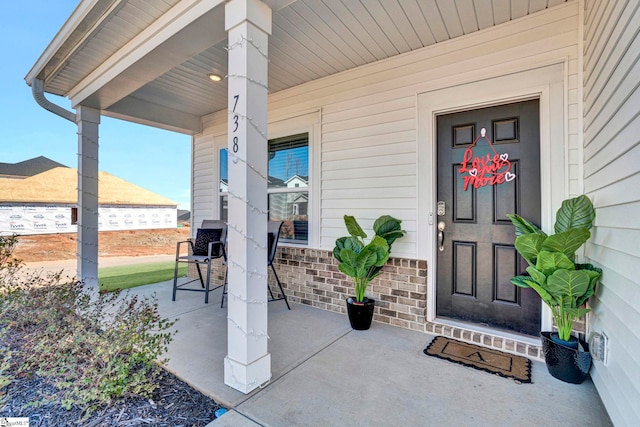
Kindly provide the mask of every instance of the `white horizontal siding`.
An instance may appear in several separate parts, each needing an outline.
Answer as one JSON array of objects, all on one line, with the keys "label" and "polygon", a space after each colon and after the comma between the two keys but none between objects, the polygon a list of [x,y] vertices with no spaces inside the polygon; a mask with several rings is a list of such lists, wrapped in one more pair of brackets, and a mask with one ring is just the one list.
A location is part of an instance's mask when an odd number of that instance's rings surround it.
[{"label": "white horizontal siding", "polygon": [[[323,182],[334,180],[338,180],[344,185],[349,186],[348,182],[352,180],[381,177],[414,176],[415,178],[415,172],[407,169],[399,170],[400,168],[396,165],[389,165],[387,166],[365,167],[349,169],[335,170],[330,170],[323,172]],[[363,188],[369,187],[372,185],[368,185],[364,182],[365,187],[360,187]],[[363,185],[363,181],[361,180],[359,185]]]},{"label": "white horizontal siding", "polygon": [[352,146],[348,145],[343,149],[338,151],[325,151],[323,154],[323,160],[326,162],[333,162],[334,164],[343,160],[355,158],[364,158],[380,156],[396,156],[411,153],[415,153],[415,146],[416,144],[415,137],[413,141],[372,145],[368,147],[362,147],[352,148]]},{"label": "white horizontal siding", "polygon": [[215,150],[214,145],[213,137],[209,135],[198,135],[193,137],[192,174],[192,213],[191,218],[192,232],[195,236],[195,231],[200,225],[204,219],[218,219],[217,206],[218,170],[217,160],[218,156]]},{"label": "white horizontal siding", "polygon": [[588,259],[603,267],[602,283],[593,302],[593,311],[590,317],[592,331],[607,333],[609,340],[609,362],[607,366],[595,361],[591,374],[594,382],[614,424],[619,425],[638,425],[640,421],[640,363],[638,357],[640,350],[640,247],[640,194],[637,190],[640,185],[640,118],[638,110],[640,103],[640,40],[638,36],[640,17],[640,0],[612,1],[586,0],[584,47],[585,54],[584,89],[585,104],[584,109],[584,189],[594,202],[597,214],[594,231],[585,253]]},{"label": "white horizontal siding", "polygon": [[373,101],[375,103],[363,105],[360,101],[356,100],[341,103],[343,109],[332,113],[324,112],[323,117],[329,123],[344,121],[359,118],[368,117],[374,115],[382,116],[388,112],[411,109],[415,108],[415,102],[413,97],[405,97],[401,98],[396,98],[386,101]]},{"label": "white horizontal siding", "polygon": [[[336,238],[347,234],[341,217],[346,214],[355,216],[366,230],[370,230],[376,218],[384,214],[390,214],[403,221],[402,227],[410,234],[394,244],[393,253],[399,256],[416,256],[416,229],[413,223],[416,218],[417,199],[416,178],[416,134],[415,97],[406,97],[372,105],[362,104],[351,109],[323,115],[322,131],[323,151],[321,170],[323,179],[322,204],[322,247],[332,247]],[[380,177],[402,177],[406,179],[396,180],[396,186],[377,186]],[[324,189],[324,183],[336,183],[341,186],[336,189]],[[407,98],[411,101],[412,105],[408,105]],[[368,144],[361,143],[368,140]]]},{"label": "white horizontal siding", "polygon": [[[370,168],[381,167],[391,165],[400,167],[405,166],[415,166],[415,153],[389,154],[379,153],[375,152],[377,147],[373,147],[368,150],[362,152],[362,155],[357,155],[348,159],[329,161],[323,161],[323,171],[341,171],[360,170]],[[353,178],[359,178],[358,174],[354,174]],[[348,185],[348,182],[344,185]]]},{"label": "white horizontal siding", "polygon": [[[432,87],[435,81],[442,85],[450,84],[471,68],[476,69],[495,67],[506,61],[523,59],[554,50],[568,49],[565,54],[570,57],[569,83],[571,89],[577,89],[577,8],[568,7],[544,17],[530,17],[519,25],[498,27],[471,37],[458,39],[348,73],[343,73],[332,80],[317,83],[309,92],[324,99],[322,130],[322,247],[330,248],[336,238],[346,233],[341,219],[344,214],[354,215],[369,227],[377,216],[388,213],[403,220],[403,227],[409,234],[394,245],[394,255],[415,257],[417,252],[417,224],[420,217],[417,211],[417,168],[421,166],[416,163],[416,93]],[[577,165],[578,159],[577,124],[573,123],[572,133],[575,141],[572,156],[575,162],[570,178],[577,183],[579,176]],[[568,120],[578,122],[577,96],[569,112]],[[283,96],[283,103],[298,99],[298,95],[288,96],[275,93],[274,97]]]},{"label": "white horizontal siding", "polygon": [[380,138],[376,135],[352,138],[343,138],[332,142],[324,141],[322,145],[323,154],[330,155],[334,152],[342,152],[345,146],[351,149],[372,147],[381,145],[392,144],[407,142],[411,142],[415,143],[416,139],[415,129],[411,129],[404,131],[400,131],[385,135],[384,139]]},{"label": "white horizontal siding", "polygon": [[592,244],[618,251],[633,257],[640,258],[640,243],[640,229],[620,229],[616,227],[597,227],[592,234]]},{"label": "white horizontal siding", "polygon": [[592,330],[605,331],[609,339],[609,363],[606,367],[600,362],[595,362],[591,372],[592,378],[614,424],[618,426],[636,426],[640,417],[636,403],[637,395],[634,394],[640,377],[640,365],[637,355],[640,350],[640,341],[632,338],[637,334],[640,316],[635,308],[640,304],[637,288],[637,283],[618,274],[618,270],[603,268],[603,282],[592,305],[594,312],[591,316]]},{"label": "white horizontal siding", "polygon": [[[320,236],[315,236],[314,246],[331,250],[336,238],[346,233],[342,219],[345,214],[354,215],[367,231],[378,216],[388,214],[399,218],[408,235],[394,245],[394,255],[417,258],[418,222],[426,220],[426,213],[418,213],[418,185],[432,185],[432,183],[418,183],[417,169],[431,166],[417,164],[417,93],[505,74],[505,65],[522,70],[529,69],[568,59],[568,149],[574,167],[567,169],[576,191],[580,173],[578,168],[580,139],[578,129],[578,64],[577,59],[578,1],[549,10],[392,58],[367,65],[272,94],[269,98],[269,121],[273,123],[309,112],[321,110],[319,159],[315,177],[320,183],[320,217],[311,220],[320,222]],[[207,179],[215,180],[216,172],[209,170],[205,160],[195,165],[194,175],[204,180],[194,190],[194,199],[201,200],[203,209],[213,205],[215,201],[208,203],[205,195]],[[204,118],[204,135],[220,135],[226,132],[226,114],[218,113]],[[203,145],[212,144],[211,139],[195,138],[196,152]]]},{"label": "white horizontal siding", "polygon": [[[412,105],[407,108],[383,111],[376,113],[372,111],[365,116],[352,118],[346,117],[349,112],[342,112],[324,116],[323,125],[322,130],[328,141],[330,140],[330,135],[337,133],[342,136],[343,133],[354,129],[368,128],[375,124],[382,126],[393,124],[397,122],[401,122],[414,115],[415,105]],[[359,115],[366,111],[358,111]],[[389,103],[384,103],[390,106]],[[414,99],[408,98],[412,101]]]},{"label": "white horizontal siding", "polygon": [[[339,201],[351,198],[370,199],[379,200],[381,193],[385,198],[394,199],[415,199],[415,189],[411,186],[404,187],[398,186],[388,187],[360,188],[354,188],[350,186],[347,188],[343,188],[331,190],[327,189],[322,189],[323,200],[327,201],[334,200],[338,200]],[[385,188],[391,189],[391,191],[384,191]]]},{"label": "white horizontal siding", "polygon": [[346,139],[351,139],[361,137],[386,137],[386,135],[391,135],[397,132],[404,132],[410,130],[415,130],[415,114],[412,112],[413,117],[404,115],[402,120],[393,121],[380,123],[373,118],[368,118],[365,124],[356,127],[346,128],[340,131],[331,132],[331,131],[324,132],[324,124],[323,127],[323,142],[327,142],[342,141]]},{"label": "white horizontal siding", "polygon": [[[605,163],[597,170],[593,167],[589,167],[585,172],[586,176],[585,181],[585,185],[593,191],[604,188],[612,183],[616,183],[628,178],[632,177],[638,173],[635,169],[637,163],[640,158],[640,139],[636,139],[636,145],[618,156],[613,156],[611,153],[607,156],[609,161]],[[607,150],[603,151],[612,152],[617,150]]]},{"label": "white horizontal siding", "polygon": [[[334,228],[344,230],[344,222],[342,218],[336,219],[328,220],[324,222],[325,226],[329,228]],[[415,227],[415,222],[410,221],[406,221],[402,223],[402,228],[410,228],[410,229]],[[368,230],[371,230],[372,224],[373,226],[373,221],[361,221],[361,225]]]},{"label": "white horizontal siding", "polygon": [[608,183],[596,190],[589,190],[589,194],[593,201],[598,201],[598,206],[623,205],[623,204],[636,202],[638,198],[637,192],[634,189],[640,188],[640,174],[636,174],[619,181]]},{"label": "white horizontal siding", "polygon": [[[394,176],[385,177],[383,176],[377,176],[355,179],[350,179],[349,184],[350,190],[362,191],[363,189],[398,188],[404,185],[413,188],[417,185],[417,180],[415,174],[402,176],[396,172]],[[338,179],[331,180],[326,177],[323,181],[323,191],[338,189],[345,189],[342,180]]]},{"label": "white horizontal siding", "polygon": [[[636,202],[613,206],[605,207],[598,207],[597,214],[595,221],[595,226],[604,228],[605,227],[609,228],[612,227],[622,229],[640,229],[640,215],[637,214],[640,212],[640,201],[636,201]],[[624,217],[624,221],[619,220]]]}]

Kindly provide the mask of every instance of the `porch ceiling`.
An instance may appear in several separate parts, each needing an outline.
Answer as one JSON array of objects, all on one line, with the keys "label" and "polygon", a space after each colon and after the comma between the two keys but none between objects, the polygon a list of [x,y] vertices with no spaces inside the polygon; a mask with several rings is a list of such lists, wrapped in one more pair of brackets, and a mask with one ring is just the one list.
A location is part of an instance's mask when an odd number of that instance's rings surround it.
[{"label": "porch ceiling", "polygon": [[[226,108],[227,86],[225,79],[214,84],[206,77],[210,72],[226,76],[228,42],[224,28],[224,0],[83,0],[26,77],[27,84],[37,77],[45,82],[45,91],[68,97],[74,106],[82,104],[101,109],[103,114],[189,133],[199,132],[201,116]],[[497,25],[571,0],[264,0],[273,8],[273,28],[269,43],[269,92],[273,93],[317,79]]]}]

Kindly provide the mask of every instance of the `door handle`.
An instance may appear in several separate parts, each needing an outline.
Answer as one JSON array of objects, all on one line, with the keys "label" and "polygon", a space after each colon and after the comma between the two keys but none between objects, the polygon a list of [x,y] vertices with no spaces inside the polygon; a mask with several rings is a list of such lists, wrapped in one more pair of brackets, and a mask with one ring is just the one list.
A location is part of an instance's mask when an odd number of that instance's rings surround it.
[{"label": "door handle", "polygon": [[443,221],[439,221],[437,225],[438,230],[438,249],[440,252],[444,251],[444,230],[446,226],[446,225]]}]

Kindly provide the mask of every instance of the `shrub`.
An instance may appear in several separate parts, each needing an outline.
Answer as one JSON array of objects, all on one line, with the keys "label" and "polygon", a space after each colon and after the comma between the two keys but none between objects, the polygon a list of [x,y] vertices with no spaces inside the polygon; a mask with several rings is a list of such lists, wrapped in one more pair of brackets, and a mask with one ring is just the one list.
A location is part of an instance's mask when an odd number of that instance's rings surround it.
[{"label": "shrub", "polygon": [[9,369],[16,375],[38,375],[57,388],[58,392],[55,396],[40,396],[38,401],[30,402],[36,406],[43,402],[56,401],[68,409],[75,405],[83,409],[88,416],[97,406],[109,404],[113,399],[129,395],[150,396],[156,388],[155,380],[159,373],[157,359],[165,352],[172,338],[171,328],[175,322],[159,317],[156,298],[123,295],[117,292],[101,295],[89,289],[80,282],[57,274],[28,274],[20,271],[20,261],[13,258],[11,252],[16,243],[16,236],[0,238],[0,324],[0,328],[4,326],[9,334],[16,334],[19,338],[19,345],[14,345],[8,364],[0,366],[0,386],[11,379],[6,373]]}]

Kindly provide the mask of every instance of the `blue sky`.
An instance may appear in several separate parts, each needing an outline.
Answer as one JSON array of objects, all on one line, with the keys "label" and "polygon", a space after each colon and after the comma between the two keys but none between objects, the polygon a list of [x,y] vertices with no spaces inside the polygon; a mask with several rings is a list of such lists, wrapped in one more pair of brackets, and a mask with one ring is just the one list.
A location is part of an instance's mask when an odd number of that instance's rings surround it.
[{"label": "blue sky", "polygon": [[[30,89],[23,79],[77,5],[78,0],[28,0],[24,1],[5,1],[2,5],[2,23],[0,27],[0,51],[4,55],[0,65],[0,162],[14,163],[42,155],[73,168],[77,168],[77,126],[43,109],[33,100]],[[190,191],[190,136],[103,117],[100,127],[100,169],[178,202],[181,209],[189,209]],[[70,110],[70,102],[66,99],[48,95],[48,99]]]}]

